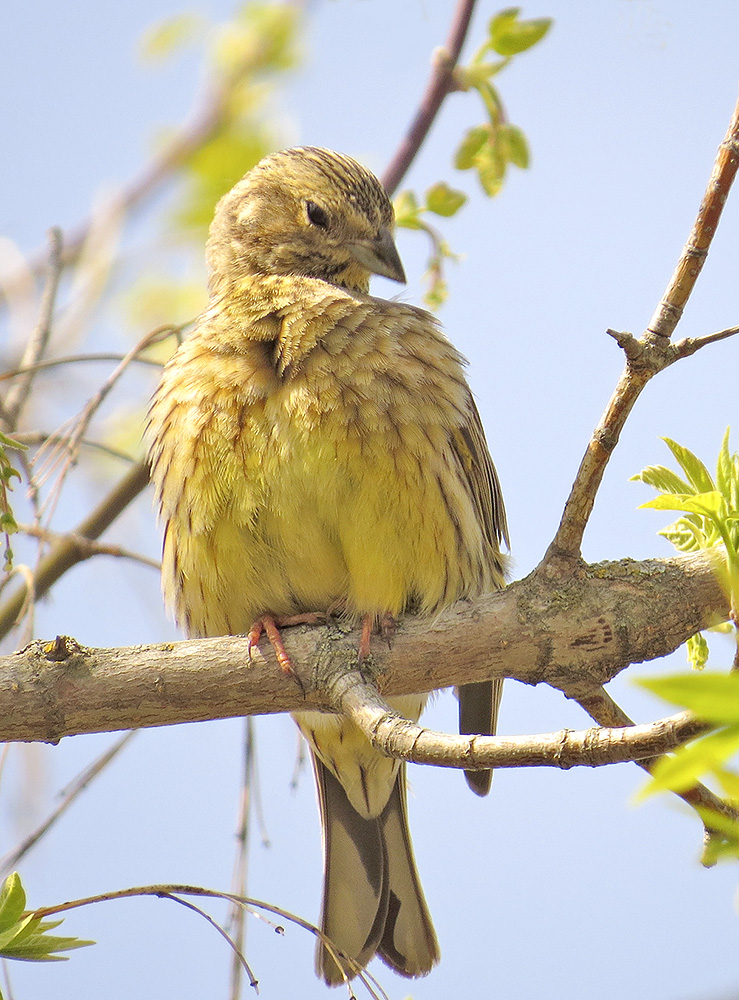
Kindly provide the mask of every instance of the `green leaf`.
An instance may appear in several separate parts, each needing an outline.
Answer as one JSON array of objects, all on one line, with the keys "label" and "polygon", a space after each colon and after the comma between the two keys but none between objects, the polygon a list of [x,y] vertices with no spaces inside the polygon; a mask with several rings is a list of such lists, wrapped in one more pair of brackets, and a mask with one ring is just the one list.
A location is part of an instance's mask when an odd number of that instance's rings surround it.
[{"label": "green leaf", "polygon": [[26,451],[28,450],[28,446],[8,435],[0,431],[0,446],[5,447],[9,447],[17,450]]},{"label": "green leaf", "polygon": [[690,710],[703,719],[716,724],[739,724],[739,673],[726,674],[703,672],[698,674],[683,674],[638,681],[640,685],[668,701]]},{"label": "green leaf", "polygon": [[33,918],[31,914],[27,914],[20,918],[9,928],[0,934],[0,956],[7,957],[13,957],[14,949],[14,944],[21,943],[33,932]]},{"label": "green leaf", "polygon": [[6,878],[0,890],[0,932],[4,932],[18,922],[25,908],[26,902],[26,896],[21,883],[20,877],[14,872]]},{"label": "green leaf", "polygon": [[664,436],[663,440],[670,449],[696,492],[704,493],[715,490],[715,485],[707,469],[697,456],[688,449],[669,438]]},{"label": "green leaf", "polygon": [[674,510],[689,513],[698,514],[705,517],[726,517],[726,508],[724,498],[718,491],[713,490],[705,493],[687,494],[662,494],[640,505],[641,508],[648,508],[662,510]]},{"label": "green leaf", "polygon": [[494,144],[490,143],[482,147],[475,159],[475,163],[480,181],[486,193],[491,197],[495,196],[500,190],[503,184],[506,170],[506,161]]},{"label": "green leaf", "polygon": [[730,491],[732,479],[735,474],[735,469],[733,460],[729,450],[729,444],[730,428],[727,428],[722,443],[717,461],[716,487],[722,494],[728,498]]},{"label": "green leaf", "polygon": [[4,952],[4,957],[25,961],[68,961],[68,956],[56,954],[57,952],[73,950],[95,944],[93,940],[83,940],[73,937],[65,937],[48,935],[42,932],[34,935],[18,945]]},{"label": "green leaf", "polygon": [[467,90],[471,88],[479,88],[489,82],[492,77],[496,75],[509,64],[509,59],[502,59],[492,64],[477,60],[465,67],[458,66],[455,72],[455,79],[460,89]]},{"label": "green leaf", "polygon": [[505,56],[511,56],[527,50],[537,43],[545,36],[552,24],[552,20],[548,18],[541,18],[522,21],[517,20],[521,8],[509,8],[498,13],[491,20],[489,26],[490,46],[499,54]]},{"label": "green leaf", "polygon": [[14,872],[5,881],[0,892],[0,957],[4,958],[28,961],[57,961],[66,960],[67,956],[55,954],[60,951],[66,951],[90,945],[95,942],[72,937],[64,937],[51,935],[47,932],[61,925],[61,920],[45,920],[31,912],[25,913],[26,897],[19,876]]},{"label": "green leaf", "polygon": [[731,758],[739,749],[739,726],[733,726],[710,734],[676,750],[673,755],[662,757],[654,766],[649,791],[683,791],[691,787],[704,775]]},{"label": "green leaf", "polygon": [[513,124],[503,124],[499,128],[497,137],[504,157],[522,170],[529,167],[530,157],[527,141],[522,130]]},{"label": "green leaf", "polygon": [[393,204],[397,226],[412,229],[419,229],[423,228],[420,218],[420,207],[416,196],[414,192],[410,190],[405,190],[396,197]]},{"label": "green leaf", "polygon": [[663,466],[649,466],[637,474],[631,477],[629,481],[640,481],[665,493],[683,494],[691,492],[690,485],[673,471]]},{"label": "green leaf", "polygon": [[479,125],[468,130],[456,152],[454,164],[457,169],[464,170],[472,168],[475,164],[475,158],[485,144],[491,139],[491,128],[487,125]]},{"label": "green leaf", "polygon": [[139,53],[142,59],[152,62],[164,60],[203,34],[204,22],[201,16],[191,12],[179,14],[162,20],[154,24],[146,30],[139,44]]},{"label": "green leaf", "polygon": [[445,217],[451,217],[466,203],[467,197],[464,193],[451,188],[445,182],[439,182],[427,190],[425,197],[426,208],[435,214]]},{"label": "green leaf", "polygon": [[716,810],[701,807],[695,807],[706,828],[710,832],[705,844],[700,863],[709,868],[718,861],[725,859],[739,859],[739,821]]},{"label": "green leaf", "polygon": [[691,667],[696,670],[703,670],[709,657],[709,649],[707,641],[701,632],[699,632],[687,639],[686,646],[687,659]]}]

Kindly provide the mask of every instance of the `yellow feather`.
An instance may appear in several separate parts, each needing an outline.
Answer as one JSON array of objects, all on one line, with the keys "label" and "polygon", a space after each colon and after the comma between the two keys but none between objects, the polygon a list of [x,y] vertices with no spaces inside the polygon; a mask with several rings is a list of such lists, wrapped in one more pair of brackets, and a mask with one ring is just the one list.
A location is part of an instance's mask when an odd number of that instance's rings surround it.
[{"label": "yellow feather", "polygon": [[[377,180],[354,160],[322,150],[302,149],[269,156],[219,203],[208,246],[212,302],[193,334],[167,364],[149,414],[151,472],[166,529],[163,563],[164,597],[188,635],[245,634],[262,615],[283,616],[337,607],[356,619],[414,612],[428,616],[457,601],[503,585],[503,565],[498,543],[507,535],[500,490],[459,356],[430,314],[417,308],[368,295],[369,268],[402,279],[402,267],[389,235],[393,211]],[[343,922],[355,931],[339,942],[362,964],[376,952],[404,975],[424,974],[439,956],[412,856],[404,802],[404,782],[397,762],[380,756],[348,721],[313,713],[295,715],[316,756],[326,847],[325,929],[340,936]],[[395,920],[387,915],[391,893],[400,894],[402,937],[393,939]],[[399,700],[399,711],[416,720],[424,706],[425,695]],[[327,953],[319,948],[318,967],[329,983],[341,975]],[[366,874],[339,871],[353,850],[362,858]],[[487,693],[484,728],[492,728],[496,703]],[[341,783],[334,786],[320,769],[325,766]],[[386,871],[378,884],[367,873]]]}]

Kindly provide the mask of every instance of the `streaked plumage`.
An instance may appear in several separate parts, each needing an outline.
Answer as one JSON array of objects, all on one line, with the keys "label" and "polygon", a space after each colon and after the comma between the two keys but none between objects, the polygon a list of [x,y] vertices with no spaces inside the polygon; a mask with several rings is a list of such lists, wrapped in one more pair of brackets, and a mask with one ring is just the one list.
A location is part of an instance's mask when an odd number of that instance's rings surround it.
[{"label": "streaked plumage", "polygon": [[[326,150],[303,147],[268,156],[219,202],[208,243],[211,302],[194,331],[166,367],[149,415],[150,460],[165,531],[163,566],[164,597],[189,636],[242,634],[264,614],[281,616],[338,606],[350,618],[398,616],[407,611],[429,616],[460,599],[502,586],[500,542],[507,532],[499,486],[459,356],[428,312],[367,294],[370,272],[405,280],[392,238],[393,210],[377,179],[352,159]],[[407,823],[404,766],[377,753],[347,720],[318,713],[296,713],[295,718],[311,746],[321,805],[326,867],[322,918],[324,932],[361,968],[377,953],[402,975],[424,975],[438,959],[438,947],[414,862]],[[492,732],[501,687],[497,684],[462,689],[460,715],[463,731]],[[317,969],[332,984],[343,977],[327,950],[318,946]],[[417,720],[427,699],[422,695],[393,700],[400,713]],[[489,772],[476,772],[467,779],[480,794],[489,787]]]}]

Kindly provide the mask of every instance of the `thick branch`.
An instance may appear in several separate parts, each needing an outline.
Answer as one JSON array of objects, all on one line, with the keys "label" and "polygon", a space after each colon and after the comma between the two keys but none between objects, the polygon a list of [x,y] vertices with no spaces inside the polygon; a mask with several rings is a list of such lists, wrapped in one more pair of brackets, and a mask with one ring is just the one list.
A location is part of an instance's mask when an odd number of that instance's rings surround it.
[{"label": "thick branch", "polygon": [[[372,641],[375,679],[383,697],[423,691],[504,676],[532,684],[546,682],[574,698],[586,698],[629,665],[671,653],[694,632],[728,616],[728,602],[714,575],[708,554],[662,560],[610,562],[587,566],[556,589],[541,571],[473,603],[461,603],[432,620],[408,619],[401,624],[390,650],[380,638]],[[249,665],[244,637],[232,637],[108,650],[83,649],[73,642],[34,643],[21,652],[0,658],[0,740],[57,741],[65,735],[161,725],[304,708],[331,708],[332,686],[356,660],[357,636],[332,626],[285,629],[284,641],[305,689],[281,671],[267,642]]]}]

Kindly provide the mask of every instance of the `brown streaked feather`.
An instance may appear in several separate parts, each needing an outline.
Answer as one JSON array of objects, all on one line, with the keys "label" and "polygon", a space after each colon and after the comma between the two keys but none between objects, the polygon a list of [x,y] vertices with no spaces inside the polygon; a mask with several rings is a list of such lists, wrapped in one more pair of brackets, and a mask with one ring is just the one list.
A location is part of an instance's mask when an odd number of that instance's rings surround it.
[{"label": "brown streaked feather", "polygon": [[[500,489],[464,374],[464,359],[445,337],[437,320],[422,309],[368,295],[371,272],[401,279],[404,273],[390,234],[394,211],[379,182],[361,164],[326,150],[305,147],[268,156],[220,201],[208,240],[211,304],[167,366],[149,416],[150,456],[161,516],[167,526],[162,581],[167,601],[190,636],[248,632],[266,615],[282,618],[339,607],[348,619],[379,621],[411,611],[430,616],[457,601],[503,584],[503,563],[498,544],[507,534]],[[325,839],[324,930],[347,956],[345,968],[319,943],[318,970],[330,984],[352,977],[377,953],[402,975],[425,975],[438,959],[438,947],[414,862],[407,822],[403,766],[379,754],[347,720],[308,712],[295,715],[314,752]],[[499,686],[461,692],[463,724],[483,733],[493,730]],[[418,720],[426,696],[408,696],[392,704],[406,718]],[[468,778],[478,792],[490,776]]]},{"label": "brown streaked feather", "polygon": [[[468,420],[452,438],[452,444],[467,478],[471,496],[481,524],[499,565],[500,561],[498,550],[501,541],[509,546],[507,519],[498,475],[487,447],[480,416],[473,398],[470,393]],[[500,571],[500,586],[503,580],[501,566]]]},{"label": "brown streaked feather", "polygon": [[[499,586],[503,586],[503,565],[498,546],[503,540],[508,546],[508,529],[500,482],[486,443],[479,412],[470,394],[469,420],[453,438],[453,446],[464,471],[476,512],[489,544],[493,578]],[[458,691],[459,707],[459,734],[495,735],[503,681],[495,680],[460,686]],[[492,781],[493,770],[480,771],[465,771],[465,777],[470,788],[481,797],[489,793]]]}]

